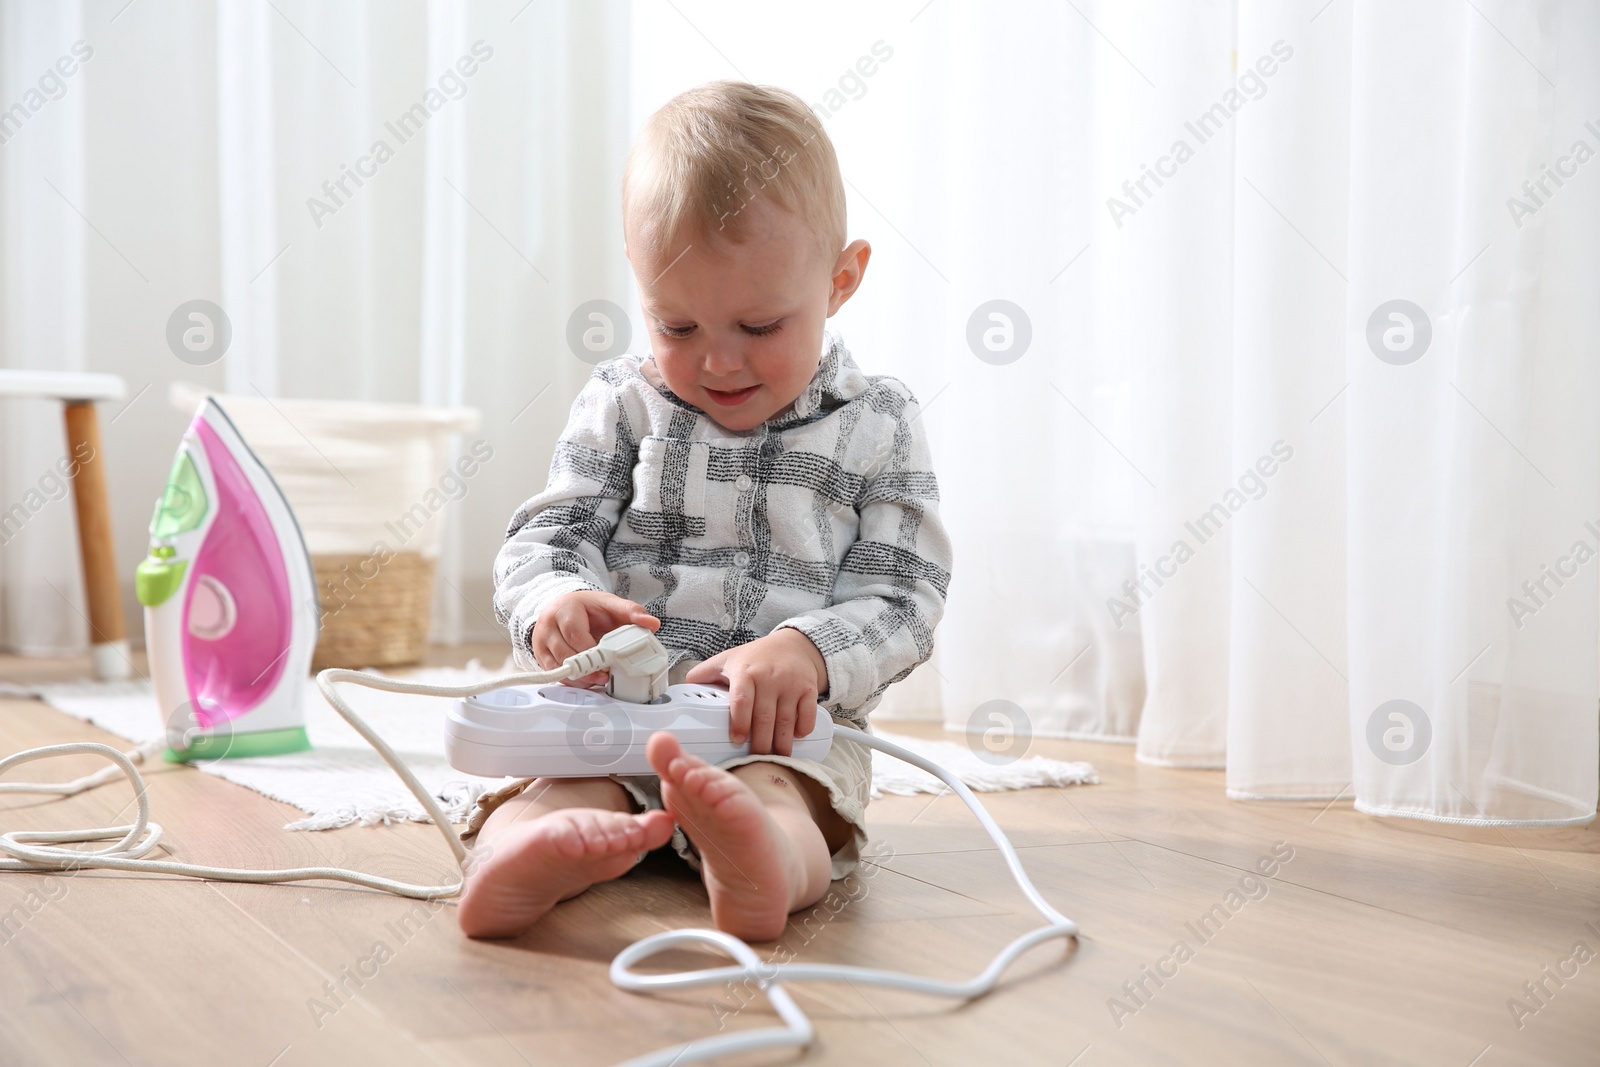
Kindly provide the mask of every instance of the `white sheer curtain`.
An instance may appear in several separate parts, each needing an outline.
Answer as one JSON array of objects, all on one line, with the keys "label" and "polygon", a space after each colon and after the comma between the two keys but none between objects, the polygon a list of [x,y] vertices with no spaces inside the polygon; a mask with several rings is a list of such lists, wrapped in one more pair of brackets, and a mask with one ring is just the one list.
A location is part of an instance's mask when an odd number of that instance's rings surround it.
[{"label": "white sheer curtain", "polygon": [[[1332,795],[1349,785],[1361,810],[1470,822],[1586,822],[1596,805],[1596,585],[1593,558],[1600,472],[1600,367],[1592,340],[1600,323],[1600,182],[1545,183],[1532,216],[1524,181],[1541,181],[1544,165],[1571,172],[1575,141],[1594,154],[1600,92],[1600,15],[1592,5],[1548,2],[1484,7],[1365,5],[1328,11],[1324,50],[1309,42],[1290,115],[1241,115],[1236,170],[1260,189],[1235,189],[1234,463],[1267,439],[1306,440],[1305,466],[1235,521],[1227,781],[1238,796]],[[1418,306],[1410,348],[1385,354],[1372,344],[1374,317],[1392,329],[1393,300]],[[1240,55],[1254,54],[1282,31],[1251,17],[1241,20]],[[1312,382],[1275,372],[1287,353],[1325,353]],[[1546,565],[1564,573],[1537,590]]]},{"label": "white sheer curtain", "polygon": [[[140,631],[130,577],[146,546],[145,526],[188,416],[168,406],[167,387],[178,379],[241,394],[474,405],[494,455],[445,515],[449,528],[434,601],[436,638],[493,640],[488,567],[510,514],[542,477],[566,408],[590,370],[566,348],[569,313],[590,298],[627,299],[616,199],[627,138],[627,8],[578,2],[392,5],[250,0],[213,5],[35,4],[0,0],[0,108],[9,107],[79,37],[95,56],[0,149],[2,366],[82,367],[124,375],[132,403],[103,410],[125,601],[136,636]],[[0,647],[37,654],[70,654],[85,643],[70,504],[50,504],[0,549]],[[59,411],[44,403],[5,403],[0,508],[11,507],[63,452]],[[167,318],[178,304],[201,297],[221,305],[234,327],[230,351],[207,367],[179,362],[163,340]]]},{"label": "white sheer curtain", "polygon": [[[1135,741],[1144,762],[1225,769],[1235,797],[1354,797],[1362,810],[1477,822],[1563,822],[1592,818],[1596,791],[1597,567],[1597,489],[1596,243],[1600,184],[1572,175],[1576,140],[1594,150],[1600,27],[1586,4],[1218,3],[1188,5],[908,4],[755,16],[731,3],[636,9],[635,122],[677,90],[715,76],[779,83],[820,105],[849,179],[851,230],[876,248],[865,288],[835,321],[865,367],[905,378],[925,402],[958,562],[937,658],[884,707],[892,715],[939,710],[950,729]],[[1018,306],[1032,331],[1028,349],[1010,363],[984,362],[966,342],[973,311],[997,298]],[[1506,201],[1563,159],[1561,180],[1519,221]],[[1382,333],[1428,320],[1427,349],[1391,351]],[[1400,321],[1379,313],[1374,351],[1368,321],[1397,299],[1416,306]]]},{"label": "white sheer curtain", "polygon": [[463,500],[450,508],[434,603],[434,638],[449,641],[500,636],[489,615],[489,565],[510,514],[546,468],[555,433],[589,369],[564,344],[567,315],[580,303],[595,298],[624,299],[625,270],[614,200],[627,133],[623,120],[628,56],[625,9],[580,3],[480,6],[434,1],[399,18],[390,8],[363,4],[284,6],[287,18],[265,5],[219,5],[221,129],[242,141],[238,155],[222,155],[223,225],[224,294],[260,323],[259,351],[228,362],[227,389],[269,391],[256,370],[286,394],[473,405],[484,412],[483,435],[496,451]]},{"label": "white sheer curtain", "polygon": [[[497,457],[451,514],[455,536],[440,576],[438,634],[487,634],[487,566],[508,513],[542,477],[561,416],[589,368],[565,347],[566,318],[584,301],[607,298],[636,315],[615,206],[622,153],[644,117],[677,91],[717,76],[784,85],[817,106],[842,156],[853,232],[875,246],[866,286],[833,322],[867,370],[903,377],[923,400],[958,561],[936,660],[897,689],[881,713],[941,717],[953,731],[1011,730],[1136,743],[1143,761],[1222,769],[1235,797],[1354,797],[1363,810],[1478,822],[1582,822],[1595,806],[1600,470],[1597,424],[1600,196],[1600,28],[1593,5],[1571,2],[1394,5],[1360,0],[1282,4],[824,3],[784,8],[727,3],[378,7],[281,2],[170,10],[144,5],[41,8],[0,1],[5,93],[53,59],[75,16],[98,51],[79,82],[0,151],[5,197],[5,365],[83,363],[154,387],[112,426],[119,545],[130,569],[183,417],[161,403],[172,377],[268,393],[478,405]],[[51,509],[4,550],[5,641],[37,648],[80,641],[81,624],[41,577],[76,597],[68,508]],[[332,215],[313,220],[307,205],[481,38],[495,55]],[[236,350],[213,368],[178,366],[159,339],[170,309],[195,296],[220,300],[235,318]],[[12,410],[2,490],[13,500],[49,450]],[[58,232],[66,251],[29,276],[24,246]],[[80,181],[83,222],[37,179]],[[83,340],[46,308],[71,301],[84,292]]]},{"label": "white sheer curtain", "polygon": [[[1311,23],[1269,5],[1241,5],[1234,44],[1240,75],[1261,57],[1277,57],[1262,96],[1242,106],[1205,172],[1196,157],[1133,223],[1154,223],[1130,259],[1129,281],[1154,279],[1155,313],[1131,323],[1145,422],[1133,451],[1151,456],[1152,491],[1138,527],[1141,569],[1186,540],[1197,552],[1142,610],[1149,692],[1138,737],[1142,759],[1226,768],[1230,794],[1242,797],[1353,797],[1361,810],[1469,822],[1587,822],[1596,802],[1597,588],[1593,558],[1600,448],[1594,417],[1600,366],[1586,342],[1598,326],[1600,184],[1546,185],[1537,214],[1520,218],[1510,202],[1546,163],[1574,171],[1574,141],[1600,142],[1585,126],[1600,95],[1600,24],[1591,5],[1550,3],[1493,6],[1334,4]],[[1223,20],[1190,12],[1142,51],[1155,68],[1177,71]],[[1189,92],[1168,78],[1148,98],[1165,111],[1196,117],[1236,78],[1223,62]],[[1531,594],[1538,615],[1515,610],[1530,595],[1521,585],[1560,563],[1561,577]],[[1200,547],[1194,525],[1216,503],[1220,533]]]}]

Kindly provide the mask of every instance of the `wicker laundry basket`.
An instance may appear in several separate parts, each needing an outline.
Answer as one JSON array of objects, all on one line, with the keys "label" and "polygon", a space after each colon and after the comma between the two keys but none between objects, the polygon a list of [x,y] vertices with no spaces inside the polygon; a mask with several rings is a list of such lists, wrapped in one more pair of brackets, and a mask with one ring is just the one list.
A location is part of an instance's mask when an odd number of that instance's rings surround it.
[{"label": "wicker laundry basket", "polygon": [[400,552],[379,565],[379,557],[341,554],[313,554],[321,616],[321,630],[312,663],[313,672],[332,667],[388,667],[419,662],[426,646],[435,569],[434,561],[414,552]]}]

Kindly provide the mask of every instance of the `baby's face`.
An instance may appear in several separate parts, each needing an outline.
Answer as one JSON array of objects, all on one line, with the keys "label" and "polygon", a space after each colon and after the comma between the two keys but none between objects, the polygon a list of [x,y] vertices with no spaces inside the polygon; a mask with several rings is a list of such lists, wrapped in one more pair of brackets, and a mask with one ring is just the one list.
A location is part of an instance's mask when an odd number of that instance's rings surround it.
[{"label": "baby's face", "polygon": [[[630,254],[655,361],[669,389],[729,430],[749,430],[778,414],[799,397],[814,376],[820,360],[824,323],[856,288],[867,257],[865,243],[857,242],[830,262],[800,217],[759,199],[744,209],[748,224],[744,243],[736,244],[712,233],[679,236],[657,255]],[[854,252],[860,263],[847,262],[842,283],[839,268]]]}]

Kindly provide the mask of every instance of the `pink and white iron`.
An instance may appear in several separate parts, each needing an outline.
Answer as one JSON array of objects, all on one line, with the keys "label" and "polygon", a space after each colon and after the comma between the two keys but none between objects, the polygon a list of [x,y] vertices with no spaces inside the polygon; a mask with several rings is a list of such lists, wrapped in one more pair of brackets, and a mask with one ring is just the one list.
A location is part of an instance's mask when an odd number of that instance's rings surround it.
[{"label": "pink and white iron", "polygon": [[314,574],[303,536],[284,495],[213,396],[206,398],[184,434],[167,485],[150,522],[150,556],[137,567],[136,592],[145,609],[146,642],[156,697],[166,721],[168,761],[275,754],[308,749],[302,702],[320,623]]}]

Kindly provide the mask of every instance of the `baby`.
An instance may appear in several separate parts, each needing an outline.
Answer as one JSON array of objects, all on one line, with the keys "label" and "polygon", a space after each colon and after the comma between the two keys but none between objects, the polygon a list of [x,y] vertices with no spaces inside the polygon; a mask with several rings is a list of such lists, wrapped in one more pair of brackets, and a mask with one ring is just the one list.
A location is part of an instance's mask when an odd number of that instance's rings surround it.
[{"label": "baby", "polygon": [[669,681],[720,684],[730,688],[732,742],[748,742],[750,755],[713,766],[687,754],[669,733],[651,736],[647,755],[656,775],[521,780],[482,798],[468,825],[476,860],[457,913],[463,930],[473,937],[514,937],[558,903],[628,871],[649,851],[670,842],[703,877],[716,927],[752,942],[777,938],[790,912],[813,904],[860,859],[871,776],[870,752],[840,737],[821,763],[791,756],[793,741],[813,729],[819,702],[836,721],[862,729],[884,690],[928,658],[947,589],[952,551],[937,514],[937,488],[914,397],[895,378],[865,376],[825,323],[859,288],[871,253],[865,240],[846,243],[844,191],[833,147],[809,108],[789,91],[720,81],[684,93],[655,113],[630,151],[623,178],[624,237],[650,339],[650,355],[603,361],[579,395],[552,459],[547,488],[518,509],[495,563],[495,607],[524,669],[552,669],[617,626],[632,623],[654,630],[670,654]]}]

